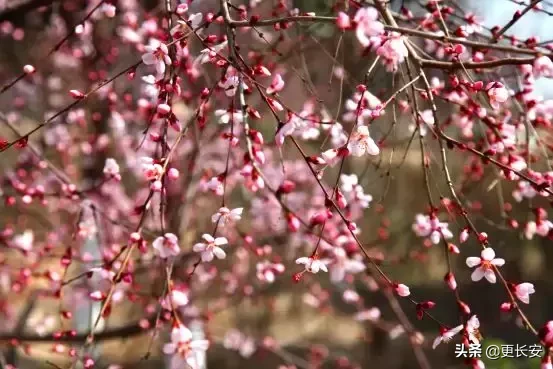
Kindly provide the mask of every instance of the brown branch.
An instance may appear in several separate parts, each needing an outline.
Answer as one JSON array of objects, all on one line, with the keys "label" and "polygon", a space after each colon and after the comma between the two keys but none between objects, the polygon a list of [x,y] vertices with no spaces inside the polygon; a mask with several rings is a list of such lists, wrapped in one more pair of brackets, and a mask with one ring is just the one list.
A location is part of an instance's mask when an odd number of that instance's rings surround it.
[{"label": "brown branch", "polygon": [[542,1],[543,0],[534,0],[529,4],[528,4],[524,10],[519,14],[515,13],[515,15],[503,28],[493,35],[492,42],[495,43],[501,38],[501,36],[507,32],[509,28],[510,28],[529,11]]},{"label": "brown branch", "polygon": [[450,71],[460,69],[466,69],[468,70],[477,69],[494,68],[502,66],[506,66],[523,65],[528,64],[532,65],[534,61],[534,58],[513,58],[509,57],[506,58],[480,62],[441,61],[426,59],[420,59],[420,63],[423,68],[430,68],[448,70]]},{"label": "brown branch", "polygon": [[[383,25],[387,31],[397,32],[403,34],[427,39],[459,44],[479,49],[490,49],[507,52],[531,55],[544,55],[553,57],[553,53],[546,50],[537,50],[518,47],[505,45],[501,45],[475,41],[468,40],[463,38],[452,37],[424,31],[391,25]],[[282,23],[299,22],[307,22],[314,23],[318,22],[325,23],[332,23],[336,22],[336,17],[320,16],[291,16],[287,17],[275,18],[252,22],[248,20],[238,21],[235,20],[230,23],[233,27],[241,28],[242,27],[260,27],[271,26]]]},{"label": "brown branch", "polygon": [[[45,335],[31,334],[16,334],[12,333],[4,334],[0,334],[0,343],[3,342],[15,341],[20,342],[85,342],[90,333],[91,332],[83,332],[74,336],[64,335],[60,337],[54,337],[54,334]],[[93,336],[96,341],[102,340],[120,339],[145,333],[152,329],[157,318],[154,316],[148,318],[149,328],[142,328],[142,324],[138,321],[124,326],[115,328],[98,333]]]}]

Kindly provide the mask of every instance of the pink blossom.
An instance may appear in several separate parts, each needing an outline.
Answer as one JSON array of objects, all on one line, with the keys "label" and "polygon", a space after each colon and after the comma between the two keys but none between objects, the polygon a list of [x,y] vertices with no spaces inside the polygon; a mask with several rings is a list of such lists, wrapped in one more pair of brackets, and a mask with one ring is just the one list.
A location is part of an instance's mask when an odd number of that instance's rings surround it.
[{"label": "pink blossom", "polygon": [[321,162],[316,164],[324,164],[329,166],[332,167],[339,162],[341,157],[338,154],[338,150],[336,149],[330,149],[321,153],[320,157],[317,159]]},{"label": "pink blossom", "polygon": [[456,327],[451,329],[445,329],[441,330],[440,335],[435,338],[433,342],[432,347],[434,349],[441,343],[445,343],[449,342],[452,338],[463,330],[464,326],[465,325],[460,325]]},{"label": "pink blossom", "polygon": [[381,312],[378,308],[374,307],[369,309],[361,311],[355,314],[354,319],[357,321],[369,321],[374,322],[381,318]]},{"label": "pink blossom", "polygon": [[503,84],[499,82],[490,82],[486,87],[487,93],[490,100],[491,106],[495,109],[499,108],[500,105],[508,100],[509,96],[509,91],[505,88]]},{"label": "pink blossom", "polygon": [[188,305],[189,301],[189,297],[187,292],[185,290],[176,288],[172,288],[170,292],[161,302],[161,303],[164,308],[169,310],[173,308],[177,309],[182,307]]},{"label": "pink blossom", "polygon": [[282,91],[285,85],[285,83],[283,79],[282,78],[281,74],[277,73],[273,76],[273,79],[270,86],[266,89],[266,93],[269,94],[273,94]]},{"label": "pink blossom", "polygon": [[221,55],[222,51],[224,51],[228,46],[228,41],[225,41],[217,45],[208,47],[200,51],[200,54],[196,60],[197,63],[204,64],[210,62],[214,62],[218,60],[218,55]]},{"label": "pink blossom", "polygon": [[23,234],[15,236],[13,240],[13,245],[17,248],[24,251],[28,252],[32,250],[34,241],[34,235],[33,231],[29,230],[26,230]]},{"label": "pink blossom", "polygon": [[225,335],[223,339],[223,345],[226,349],[230,350],[237,351],[242,357],[247,358],[251,357],[257,349],[254,341],[252,337],[247,336],[243,334],[239,331],[235,329],[230,329]]},{"label": "pink blossom", "polygon": [[140,160],[142,164],[142,169],[146,179],[150,181],[152,181],[160,179],[162,174],[163,174],[163,168],[160,164],[154,163],[153,159],[152,159],[148,157],[142,157]]},{"label": "pink blossom", "polygon": [[539,334],[540,339],[549,347],[553,346],[553,320],[550,320],[540,329]]},{"label": "pink blossom", "polygon": [[471,276],[471,279],[476,282],[481,280],[484,276],[490,283],[496,283],[496,276],[494,272],[494,266],[499,267],[505,264],[505,260],[501,258],[495,258],[495,253],[493,249],[488,247],[484,249],[481,253],[481,257],[467,257],[466,262],[467,266],[471,268],[478,266],[473,272]]},{"label": "pink blossom", "polygon": [[225,252],[220,246],[228,244],[228,240],[224,237],[219,237],[215,238],[209,234],[203,234],[202,237],[205,242],[200,243],[196,243],[193,247],[193,251],[201,253],[201,258],[203,262],[211,262],[214,258],[214,256],[219,259],[223,259],[227,256]]},{"label": "pink blossom", "polygon": [[351,22],[350,18],[347,14],[343,12],[339,12],[337,16],[336,23],[337,27],[341,30],[345,30],[351,27]]},{"label": "pink blossom", "polygon": [[230,222],[240,221],[241,215],[243,211],[243,208],[236,208],[231,210],[225,207],[221,207],[218,212],[212,215],[212,222],[218,224],[222,227],[226,225]]},{"label": "pink blossom", "polygon": [[285,137],[293,134],[295,130],[295,125],[293,121],[289,121],[289,122],[280,127],[275,137],[276,144],[279,146],[282,146],[284,142]]},{"label": "pink blossom", "polygon": [[243,114],[241,111],[233,110],[218,109],[214,111],[215,116],[216,116],[220,117],[219,122],[223,124],[227,124],[232,121],[235,124],[239,124],[243,122]]},{"label": "pink blossom", "polygon": [[209,341],[201,339],[197,340],[193,340],[192,332],[186,327],[182,325],[178,325],[172,329],[171,336],[171,342],[164,345],[163,348],[163,352],[168,355],[175,355],[179,360],[183,362],[180,367],[186,366],[184,363],[188,364],[192,369],[199,369],[197,365],[197,354],[203,354],[209,347]]},{"label": "pink blossom", "polygon": [[274,283],[276,275],[283,273],[285,269],[284,265],[279,263],[272,263],[266,260],[256,264],[257,278],[262,281],[269,283]]},{"label": "pink blossom", "polygon": [[416,214],[415,222],[412,227],[413,231],[420,237],[429,237],[433,244],[438,244],[443,237],[444,241],[453,237],[453,235],[448,227],[448,223],[439,221],[439,220],[435,215],[430,216],[421,214]]},{"label": "pink blossom", "polygon": [[165,235],[157,238],[153,241],[152,245],[157,255],[163,259],[165,259],[176,256],[180,253],[180,249],[177,236],[171,233],[166,233]]},{"label": "pink blossom", "polygon": [[542,237],[544,237],[548,235],[551,229],[553,229],[553,222],[547,220],[541,220],[541,218],[538,222],[532,221],[528,221],[525,226],[524,233],[525,237],[529,240],[533,239],[534,235],[537,234]]},{"label": "pink blossom", "polygon": [[111,18],[115,17],[116,13],[116,7],[112,4],[110,4],[104,3],[101,8],[102,12],[107,16],[105,17]]},{"label": "pink blossom", "polygon": [[410,295],[410,291],[409,287],[404,284],[398,284],[395,286],[395,290],[398,295],[402,297],[406,297]]},{"label": "pink blossom", "polygon": [[229,97],[233,97],[236,93],[238,87],[240,83],[239,77],[237,76],[229,76],[224,80],[220,82],[219,81],[219,86],[224,90],[226,95]]},{"label": "pink blossom", "polygon": [[149,46],[145,46],[146,53],[142,55],[142,61],[147,65],[154,65],[159,76],[165,74],[166,65],[171,65],[171,60],[167,46],[163,43],[155,39],[151,39]]},{"label": "pink blossom", "polygon": [[344,249],[340,247],[336,247],[334,250],[335,262],[331,265],[330,272],[330,277],[332,282],[337,283],[343,281],[347,273],[358,273],[363,271],[366,267],[364,263],[358,260],[348,258],[346,253]]},{"label": "pink blossom", "polygon": [[377,54],[383,58],[387,69],[390,72],[396,72],[400,63],[402,63],[408,55],[408,51],[405,45],[404,41],[404,37],[398,33],[392,32],[389,36],[385,43],[377,49]]},{"label": "pink blossom", "polygon": [[538,78],[542,76],[548,78],[552,78],[553,76],[553,63],[549,57],[545,56],[541,56],[537,58],[536,58],[533,65],[534,77]]},{"label": "pink blossom", "polygon": [[360,8],[356,13],[354,17],[354,22],[357,24],[356,29],[356,35],[358,40],[364,47],[368,47],[372,44],[376,44],[380,37],[384,32],[384,25],[378,21],[378,11],[372,7],[367,7],[365,8]]},{"label": "pink blossom", "polygon": [[445,343],[450,341],[453,337],[459,333],[464,329],[470,341],[474,343],[478,343],[479,341],[476,336],[478,329],[480,325],[479,321],[476,315],[472,315],[468,320],[465,325],[459,325],[452,329],[448,329],[442,328],[440,334],[433,342],[432,348],[435,349],[441,342]]},{"label": "pink blossom", "polygon": [[531,294],[535,293],[534,285],[531,283],[526,283],[521,283],[515,286],[514,289],[514,293],[515,295],[518,299],[526,304],[529,304],[530,297],[530,293]]},{"label": "pink blossom", "polygon": [[461,232],[459,236],[460,242],[461,243],[463,243],[467,241],[469,236],[469,230],[468,228],[464,228]]},{"label": "pink blossom", "polygon": [[120,179],[120,168],[116,160],[112,158],[107,158],[105,164],[103,171],[104,174],[109,177],[112,177]]},{"label": "pink blossom", "polygon": [[325,272],[328,272],[327,266],[325,260],[319,260],[318,258],[308,257],[301,257],[296,260],[296,264],[304,265],[305,267],[305,271],[315,274],[319,272],[319,270],[321,270]]},{"label": "pink blossom", "polygon": [[369,155],[379,155],[380,151],[379,147],[376,144],[369,134],[369,130],[367,126],[359,126],[356,130],[351,136],[348,146],[348,148],[352,155],[359,157],[364,155],[365,153]]}]

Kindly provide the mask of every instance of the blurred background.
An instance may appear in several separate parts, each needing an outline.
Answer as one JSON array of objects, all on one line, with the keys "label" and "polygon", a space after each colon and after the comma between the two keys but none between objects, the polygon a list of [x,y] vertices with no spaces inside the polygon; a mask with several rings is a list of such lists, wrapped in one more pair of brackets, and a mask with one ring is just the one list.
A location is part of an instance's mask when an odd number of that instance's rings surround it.
[{"label": "blurred background", "polygon": [[[244,290],[255,284],[255,263],[245,267],[244,279],[235,281],[205,267],[198,278],[214,279],[208,288],[194,292],[197,311],[212,311],[207,324],[196,311],[185,311],[197,335],[205,335],[212,340],[205,367],[209,369],[268,368],[294,364],[297,368],[344,367],[408,369],[420,366],[410,342],[422,340],[401,328],[402,318],[424,337],[421,347],[433,368],[459,368],[465,366],[454,356],[454,343],[431,350],[431,344],[438,332],[435,322],[416,319],[414,306],[376,289],[371,275],[358,277],[354,284],[331,284],[326,275],[310,276],[297,285],[292,282],[293,260],[286,260],[287,273],[249,298]],[[49,114],[71,101],[65,92],[75,88],[85,91],[95,82],[111,76],[137,60],[141,54],[133,44],[119,46],[120,27],[109,19],[95,19],[94,34],[84,41],[75,36],[46,60],[41,57],[96,3],[91,1],[41,1],[42,7],[21,5],[25,0],[0,0],[0,85],[13,79],[25,64],[40,65],[41,72],[33,81],[23,80],[0,97],[1,120],[12,121],[20,133],[37,126]],[[394,131],[383,147],[380,160],[355,159],[346,161],[344,173],[357,173],[365,190],[374,200],[359,221],[362,241],[374,255],[383,255],[383,269],[399,281],[409,284],[413,296],[438,302],[433,314],[446,324],[458,325],[456,300],[442,281],[447,269],[442,247],[429,247],[410,230],[416,214],[425,212],[428,206],[421,167],[421,154],[417,144],[410,145],[409,117],[400,115]],[[10,206],[1,201],[0,226],[16,228],[18,234],[29,228],[35,230],[35,239],[43,241],[52,229],[63,229],[68,238],[49,241],[59,250],[58,257],[31,260],[12,250],[0,248],[0,343],[5,358],[21,368],[48,368],[67,365],[67,348],[62,354],[53,342],[35,342],[14,347],[9,332],[46,333],[59,330],[59,300],[36,297],[49,284],[42,278],[30,278],[19,292],[14,286],[24,268],[37,272],[59,268],[59,256],[72,231],[74,207],[60,205],[49,214],[40,206]],[[333,24],[307,24],[284,31],[282,40],[272,28],[263,29],[263,39],[254,32],[239,32],[238,42],[257,50],[268,50],[268,43],[278,42],[278,52],[272,59],[285,74],[287,85],[281,95],[291,108],[300,111],[307,100],[317,100],[332,116],[344,113],[343,101],[350,98],[376,56],[362,51],[352,31],[341,38]],[[476,181],[470,177],[471,157],[460,155],[449,155],[454,185],[461,191],[478,229],[487,233],[497,254],[507,260],[502,272],[512,282],[532,282],[537,292],[523,309],[537,328],[552,318],[553,306],[553,242],[546,238],[525,239],[520,229],[509,228],[502,204],[509,201],[514,207],[507,217],[523,223],[532,218],[528,202],[516,203],[511,195],[515,187],[498,180],[496,171],[484,166],[484,174]],[[50,160],[64,169],[76,184],[90,184],[99,179],[106,157],[117,154],[124,143],[116,136],[105,97],[99,95],[82,106],[85,123],[77,124],[67,115],[29,140]],[[510,313],[500,313],[499,305],[509,299],[502,286],[472,282],[464,260],[481,252],[476,240],[471,236],[453,265],[462,298],[482,321],[483,344],[536,344],[536,338]],[[92,353],[101,369],[115,363],[122,368],[163,368],[169,365],[158,349],[167,337],[162,329],[155,340],[137,330],[123,330],[120,337],[101,340]],[[507,24],[516,10],[525,8],[513,0],[463,1],[446,2],[460,14],[461,10],[473,11],[484,27],[476,39],[487,40],[491,26]],[[543,12],[530,12],[508,32],[522,40],[534,35],[545,41],[553,37],[552,2],[541,1]],[[129,302],[121,304],[102,324],[103,331],[140,321],[148,305]],[[70,329],[85,333],[99,310],[99,303],[90,303],[75,292],[75,301],[64,301],[75,309]],[[385,101],[401,82],[379,64],[369,80],[369,91]],[[378,308],[382,316],[375,322],[353,320],[356,308],[344,301],[344,293],[355,289],[366,306]],[[0,171],[7,184],[9,176],[32,161],[23,151],[11,149],[1,154]],[[434,199],[449,195],[439,167],[437,144],[428,139],[432,162],[430,170]],[[118,9],[137,10],[138,23],[145,22],[144,13],[160,14],[160,0],[119,0]],[[218,205],[207,196],[199,195],[197,178],[185,188],[192,207],[211,215]],[[193,219],[184,227],[177,218],[175,228],[187,243],[197,241],[210,220]],[[484,360],[488,369],[539,368],[539,359],[518,359]],[[147,269],[136,277],[144,295],[160,296],[163,280]],[[330,16],[333,0],[298,0],[290,2],[301,10]],[[264,118],[253,126],[272,142],[276,126],[261,102],[251,97]],[[103,156],[86,156],[86,144],[95,145],[98,135],[115,136]],[[371,126],[371,135],[377,141],[388,133],[393,115],[389,112]],[[405,6],[417,17],[425,13],[425,2],[394,0],[389,5],[396,12]],[[189,13],[218,9],[217,1],[197,0],[191,3]],[[138,97],[137,86],[122,77],[111,88]],[[103,257],[95,240],[81,245],[94,259]],[[196,106],[184,101],[175,104],[180,116],[189,117]],[[536,83],[545,100],[552,96],[551,81],[543,79]],[[291,241],[286,235],[262,240],[276,249]],[[439,104],[440,118],[446,120],[457,111],[452,105]],[[515,71],[504,68],[500,73],[511,87],[516,89]],[[129,210],[138,187],[136,183],[125,183]],[[0,135],[10,141],[17,136],[4,122],[0,122]],[[258,1],[258,12],[269,18],[272,1]],[[446,215],[454,235],[464,224]],[[187,85],[193,94],[201,90],[206,81]],[[200,169],[208,168],[213,157],[205,152]],[[123,208],[114,214],[133,225],[133,217],[127,219]],[[232,195],[237,205],[245,197],[238,189]],[[72,268],[68,275],[77,275],[87,264]],[[316,140],[304,145],[316,151],[321,143]],[[206,143],[220,132],[216,129],[206,135]],[[433,77],[448,79],[441,71],[432,71]],[[338,167],[326,173],[327,178],[335,178]],[[71,55],[70,45],[86,55]],[[190,47],[196,55],[202,46],[192,43]],[[462,19],[451,18],[451,25],[462,23]],[[177,279],[185,275],[184,269],[174,274]],[[236,268],[229,263],[219,270]],[[101,119],[89,118],[99,112]],[[135,134],[144,127],[137,124]],[[9,194],[0,192],[5,201]],[[273,348],[273,340],[281,345]]]}]

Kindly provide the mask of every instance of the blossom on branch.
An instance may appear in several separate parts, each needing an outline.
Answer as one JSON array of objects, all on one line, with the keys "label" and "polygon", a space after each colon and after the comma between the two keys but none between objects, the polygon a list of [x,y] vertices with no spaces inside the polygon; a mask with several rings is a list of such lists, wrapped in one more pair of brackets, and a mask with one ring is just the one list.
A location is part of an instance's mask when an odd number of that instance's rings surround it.
[{"label": "blossom on branch", "polygon": [[195,340],[194,341],[191,330],[181,324],[179,324],[172,329],[171,334],[171,342],[164,345],[163,348],[163,352],[168,355],[173,355],[172,360],[172,367],[179,368],[189,366],[193,369],[200,369],[198,366],[198,354],[203,354],[209,347],[209,341],[202,339]]},{"label": "blossom on branch", "polygon": [[442,238],[445,240],[453,238],[453,234],[448,227],[448,223],[442,222],[434,215],[430,215],[417,214],[415,218],[415,222],[412,226],[413,231],[420,237],[429,237],[433,244],[438,244]]},{"label": "blossom on branch", "polygon": [[391,72],[395,72],[398,70],[399,64],[403,63],[408,55],[408,50],[405,45],[405,41],[404,37],[400,33],[392,32],[387,38],[383,45],[377,49],[377,54],[384,59],[383,61],[386,67],[387,71]]},{"label": "blossom on branch", "polygon": [[384,32],[384,25],[378,21],[378,11],[372,7],[368,7],[364,8],[360,8],[356,13],[353,20],[356,25],[356,36],[359,42],[365,47],[369,47],[380,43],[380,37]]},{"label": "blossom on branch", "polygon": [[484,277],[491,283],[496,283],[496,276],[494,271],[494,267],[499,267],[505,264],[505,260],[501,258],[495,258],[495,252],[492,248],[488,247],[481,252],[481,257],[467,257],[466,262],[467,266],[471,268],[474,267],[478,267],[472,272],[471,279],[475,282],[479,281]]},{"label": "blossom on branch", "polygon": [[374,141],[370,136],[368,126],[358,126],[355,132],[352,133],[350,140],[348,144],[348,149],[352,155],[358,157],[362,156],[366,154],[375,156],[380,154],[380,150]]},{"label": "blossom on branch", "polygon": [[193,251],[196,252],[201,253],[201,258],[203,262],[211,262],[214,258],[214,256],[219,259],[223,259],[227,256],[225,252],[220,246],[228,244],[228,240],[224,237],[219,237],[215,238],[209,234],[203,234],[202,237],[205,242],[201,243],[196,243],[193,247]]},{"label": "blossom on branch", "polygon": [[158,256],[164,259],[176,256],[180,253],[180,249],[177,236],[171,233],[166,233],[165,235],[157,238],[153,241],[152,245]]},{"label": "blossom on branch", "polygon": [[154,65],[159,77],[164,74],[167,65],[171,65],[172,61],[169,55],[169,51],[167,45],[155,39],[151,39],[150,44],[145,47],[146,53],[142,55],[142,61],[147,65]]},{"label": "blossom on branch", "polygon": [[212,215],[212,222],[218,224],[222,227],[226,226],[230,222],[234,222],[240,220],[242,212],[243,212],[243,208],[236,208],[231,210],[225,207],[221,207],[218,212]]}]

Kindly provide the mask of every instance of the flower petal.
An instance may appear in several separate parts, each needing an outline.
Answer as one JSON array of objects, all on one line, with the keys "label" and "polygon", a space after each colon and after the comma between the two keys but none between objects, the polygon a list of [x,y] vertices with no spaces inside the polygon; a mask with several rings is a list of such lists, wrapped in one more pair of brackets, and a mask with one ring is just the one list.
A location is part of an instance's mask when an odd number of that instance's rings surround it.
[{"label": "flower petal", "polygon": [[481,280],[484,277],[485,271],[483,268],[479,267],[475,269],[471,275],[471,277],[472,281],[476,282]]},{"label": "flower petal", "polygon": [[495,257],[495,252],[492,248],[488,247],[489,248],[485,248],[481,253],[481,258],[484,260],[488,261],[492,261]]},{"label": "flower petal", "polygon": [[203,234],[202,237],[205,241],[209,243],[213,243],[215,240],[212,235],[208,234]]},{"label": "flower petal", "polygon": [[213,250],[214,255],[219,259],[224,259],[226,257],[226,253],[225,252],[222,248],[218,247],[214,247]]},{"label": "flower petal", "polygon": [[157,61],[156,57],[151,53],[147,53],[142,55],[142,60],[144,64],[148,65],[152,65],[156,63]]},{"label": "flower petal", "polygon": [[228,244],[228,240],[224,237],[219,237],[214,240],[214,244],[218,246],[224,245]]},{"label": "flower petal", "polygon": [[203,252],[206,248],[207,247],[206,244],[202,243],[198,243],[193,246],[193,251],[196,252]]},{"label": "flower petal", "polygon": [[466,259],[466,263],[468,267],[472,267],[471,268],[481,264],[481,258],[477,257],[469,257]]},{"label": "flower petal", "polygon": [[496,276],[493,270],[489,269],[487,270],[486,270],[484,275],[487,280],[491,283],[496,283]]},{"label": "flower petal", "polygon": [[435,349],[442,341],[442,336],[440,335],[441,336],[437,336],[433,342],[432,348]]},{"label": "flower petal", "polygon": [[168,355],[171,355],[175,353],[177,345],[174,343],[168,343],[163,346],[163,352]]}]

